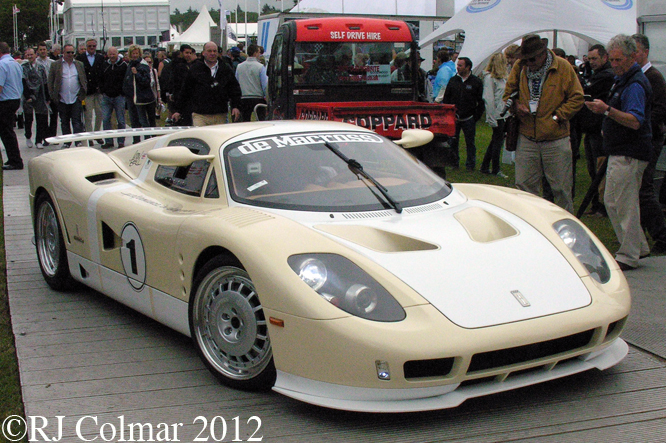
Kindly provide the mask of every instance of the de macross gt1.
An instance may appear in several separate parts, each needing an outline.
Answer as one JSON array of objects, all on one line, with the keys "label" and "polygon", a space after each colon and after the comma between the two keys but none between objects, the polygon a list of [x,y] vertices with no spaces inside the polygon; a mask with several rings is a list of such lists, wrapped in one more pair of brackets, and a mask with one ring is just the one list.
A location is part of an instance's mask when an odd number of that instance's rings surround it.
[{"label": "de macross gt1", "polygon": [[239,389],[269,389],[315,405],[349,410],[383,412],[417,411],[453,407],[470,398],[530,385],[591,369],[607,369],[623,359],[629,348],[619,337],[630,309],[629,289],[611,254],[580,221],[551,203],[514,189],[476,184],[449,184],[418,162],[404,149],[428,143],[433,134],[418,130],[405,131],[399,145],[365,129],[341,123],[300,121],[233,124],[175,131],[108,154],[91,148],[66,149],[45,154],[29,161],[30,193],[38,257],[44,277],[51,287],[62,290],[77,280],[190,337],[204,362],[223,383]]}]

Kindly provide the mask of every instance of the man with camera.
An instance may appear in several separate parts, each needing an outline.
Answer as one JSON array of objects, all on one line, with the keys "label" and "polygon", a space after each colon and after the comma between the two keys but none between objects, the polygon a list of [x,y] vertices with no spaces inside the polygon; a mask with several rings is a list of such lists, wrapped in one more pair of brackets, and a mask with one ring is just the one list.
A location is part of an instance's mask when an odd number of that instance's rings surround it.
[{"label": "man with camera", "polygon": [[607,211],[620,245],[615,257],[620,270],[627,271],[637,267],[640,257],[649,254],[650,250],[640,222],[639,192],[643,174],[652,155],[652,130],[651,126],[652,88],[649,81],[634,58],[637,51],[636,42],[629,36],[620,34],[614,37],[607,46],[610,61],[616,77],[607,101],[595,100],[584,104],[594,113],[604,115],[603,126],[604,151],[609,155],[604,200]]},{"label": "man with camera", "polygon": [[519,93],[515,103],[515,113],[520,121],[520,132],[516,153],[516,185],[520,189],[539,196],[543,176],[545,176],[552,188],[555,203],[569,212],[573,212],[572,188],[573,184],[572,157],[569,120],[584,106],[583,90],[575,71],[568,61],[554,55],[538,35],[531,34],[523,37],[519,55],[520,61],[514,64],[505,89],[504,100],[509,99],[517,90]]},{"label": "man with camera", "polygon": [[[610,90],[614,82],[614,74],[608,58],[608,53],[603,45],[598,44],[591,47],[588,52],[588,61],[591,73],[585,81],[583,85],[586,101],[597,99],[606,101]],[[584,144],[588,173],[593,180],[596,176],[600,161],[605,157],[603,150],[603,139],[601,131],[603,115],[595,114],[584,106],[578,114],[581,130],[585,135]],[[600,201],[598,192],[593,198],[590,214],[607,215],[604,206]]]}]

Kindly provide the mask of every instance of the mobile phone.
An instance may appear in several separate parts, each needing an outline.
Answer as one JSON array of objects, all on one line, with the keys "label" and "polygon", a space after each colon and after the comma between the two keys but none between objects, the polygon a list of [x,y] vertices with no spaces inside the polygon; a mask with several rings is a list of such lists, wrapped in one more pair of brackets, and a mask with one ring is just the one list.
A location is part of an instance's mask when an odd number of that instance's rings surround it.
[{"label": "mobile phone", "polygon": [[585,94],[584,96],[584,100],[587,101],[593,101],[593,99],[591,95]]}]

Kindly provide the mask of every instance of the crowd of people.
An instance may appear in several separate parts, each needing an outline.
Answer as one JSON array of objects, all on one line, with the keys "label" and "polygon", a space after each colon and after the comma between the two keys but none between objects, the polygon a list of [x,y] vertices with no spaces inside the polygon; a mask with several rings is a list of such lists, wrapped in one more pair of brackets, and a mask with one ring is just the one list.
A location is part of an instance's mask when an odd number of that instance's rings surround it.
[{"label": "crowd of people", "polygon": [[[576,162],[582,142],[588,171],[598,185],[589,214],[609,217],[621,245],[615,259],[623,270],[637,268],[639,259],[650,253],[644,230],[654,239],[653,252],[666,252],[666,223],[653,184],[656,163],[664,143],[666,116],[666,83],[663,76],[649,63],[649,40],[642,34],[632,36],[618,35],[606,45],[593,45],[581,62],[557,48],[550,50],[545,40],[536,35],[525,35],[520,45],[512,45],[492,56],[481,76],[472,75],[473,61],[443,49],[437,52],[430,75],[419,67],[419,96],[421,100],[456,105],[456,129],[451,145],[453,167],[459,167],[458,141],[461,131],[466,143],[466,167],[470,172],[476,168],[476,124],[484,114],[493,134],[481,163],[480,172],[506,178],[500,167],[506,116],[514,114],[520,122],[515,159],[516,188],[546,197],[572,214]],[[75,51],[74,45],[54,46],[50,55],[45,44],[25,50],[23,64],[16,63],[6,42],[0,43],[0,134],[8,155],[4,170],[24,168],[13,127],[15,113],[22,106],[27,147],[44,148],[47,137],[55,135],[59,118],[62,134],[126,127],[125,114],[127,110],[132,128],[153,127],[165,109],[168,123],[199,126],[250,120],[259,103],[264,105],[268,82],[262,48],[256,45],[235,47],[223,54],[214,42],[206,43],[199,57],[191,46],[183,45],[169,57],[160,49],[155,56],[134,44],[123,57],[115,46],[102,53],[93,37]],[[409,57],[396,55],[392,63],[396,78],[408,67]],[[114,139],[96,140],[103,149],[114,148]],[[124,138],[117,138],[118,147],[124,147]],[[32,127],[36,121],[34,141]]]},{"label": "crowd of people", "polygon": [[504,87],[503,100],[511,100],[520,125],[515,161],[516,187],[537,195],[542,193],[564,209],[573,212],[574,164],[582,138],[584,144],[589,173],[600,186],[596,190],[598,195],[591,209],[591,215],[608,216],[621,246],[615,256],[619,267],[625,271],[637,268],[640,259],[651,253],[645,234],[646,230],[654,241],[652,252],[666,253],[666,225],[663,212],[654,188],[654,170],[664,143],[664,125],[666,121],[666,83],[663,76],[649,63],[649,42],[646,36],[638,34],[632,36],[618,35],[606,45],[591,46],[584,62],[579,65],[556,50],[549,50],[545,41],[536,35],[525,36],[520,47],[513,55],[518,59],[513,65]]},{"label": "crowd of people", "polygon": [[[59,121],[62,135],[94,131],[126,128],[126,112],[133,128],[154,127],[165,112],[167,124],[202,126],[230,121],[250,121],[257,104],[265,104],[267,81],[263,47],[250,44],[246,54],[242,43],[223,54],[214,42],[206,42],[200,58],[191,46],[183,45],[169,57],[163,48],[154,53],[132,44],[124,55],[115,46],[101,52],[96,39],[91,38],[77,48],[70,44],[53,46],[50,54],[45,43],[25,50],[21,57],[14,58],[7,43],[0,42],[0,133],[8,157],[4,170],[24,169],[14,128],[19,115],[19,128],[24,127],[27,147],[41,149],[49,145],[46,139],[56,135]],[[104,149],[114,148],[116,144],[112,138],[94,140]],[[124,147],[124,137],[118,137],[117,148]],[[265,113],[258,111],[257,118],[262,119]],[[135,136],[133,142],[141,141]]]},{"label": "crowd of people", "polygon": [[[456,129],[450,145],[451,166],[459,168],[459,142],[461,131],[465,139],[467,171],[476,169],[476,124],[485,112],[486,122],[492,129],[492,136],[480,167],[482,173],[507,177],[500,169],[500,157],[505,135],[505,119],[514,114],[519,122],[519,133],[515,156],[515,183],[517,188],[548,199],[569,212],[574,212],[575,164],[583,143],[588,172],[593,181],[592,205],[588,215],[609,218],[620,243],[615,259],[622,270],[636,269],[641,258],[651,254],[645,232],[653,239],[652,253],[666,253],[666,221],[654,184],[655,167],[663,147],[666,121],[666,83],[662,74],[649,63],[649,40],[644,34],[618,35],[606,45],[592,45],[582,61],[558,48],[548,49],[547,40],[535,35],[525,35],[520,45],[510,45],[502,52],[493,54],[480,78],[472,74],[472,60],[444,49],[437,52],[429,79],[433,87],[433,94],[427,101],[456,105]],[[666,195],[666,184],[662,184],[661,195]]]}]

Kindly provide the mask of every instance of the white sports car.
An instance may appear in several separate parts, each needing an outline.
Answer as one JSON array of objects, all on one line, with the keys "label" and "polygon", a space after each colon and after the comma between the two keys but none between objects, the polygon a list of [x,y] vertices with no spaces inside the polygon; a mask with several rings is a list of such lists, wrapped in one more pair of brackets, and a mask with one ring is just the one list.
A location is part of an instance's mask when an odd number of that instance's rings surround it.
[{"label": "white sports car", "polygon": [[[272,389],[290,397],[326,407],[360,411],[397,412],[455,407],[466,399],[542,382],[593,368],[606,369],[621,361],[629,349],[620,336],[631,306],[628,285],[612,256],[579,220],[549,202],[514,189],[474,184],[450,184],[430,171],[403,149],[426,143],[433,135],[413,129],[395,143],[362,128],[340,123],[299,121],[246,123],[181,130],[106,154],[93,148],[74,148],[44,154],[29,161],[30,193],[38,257],[46,282],[61,291],[77,280],[190,337],[205,363],[225,384],[238,389]],[[57,138],[63,141],[103,137],[94,133]]]}]

